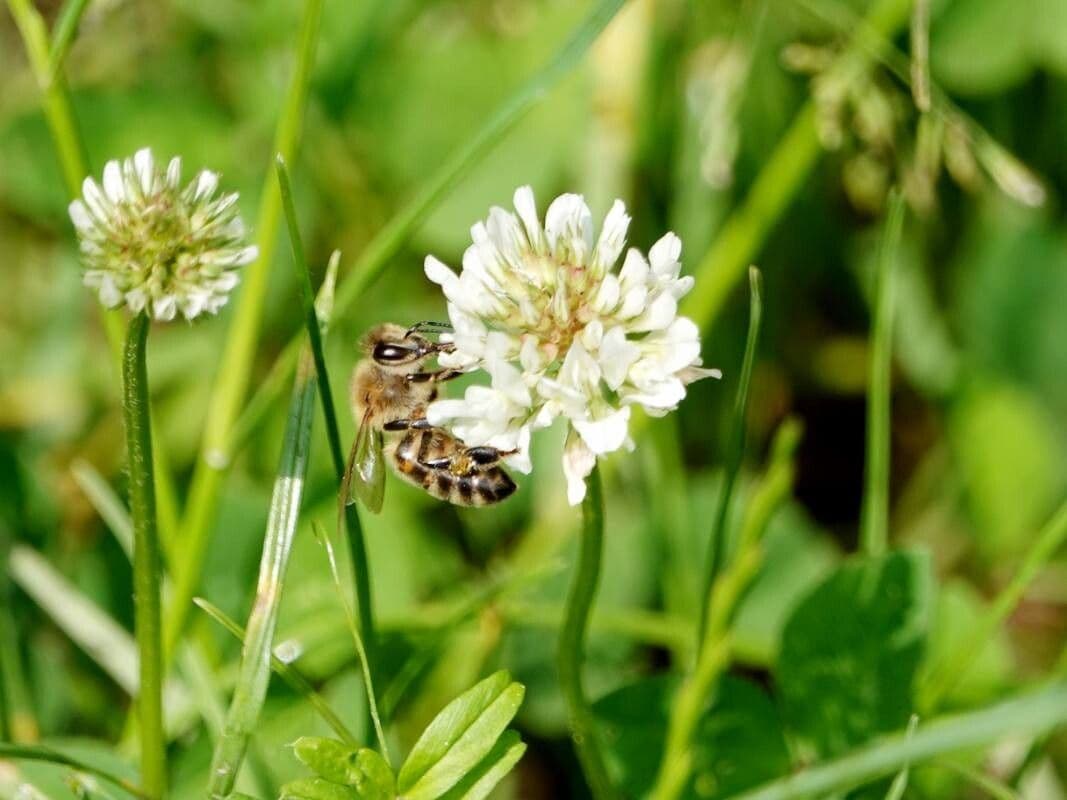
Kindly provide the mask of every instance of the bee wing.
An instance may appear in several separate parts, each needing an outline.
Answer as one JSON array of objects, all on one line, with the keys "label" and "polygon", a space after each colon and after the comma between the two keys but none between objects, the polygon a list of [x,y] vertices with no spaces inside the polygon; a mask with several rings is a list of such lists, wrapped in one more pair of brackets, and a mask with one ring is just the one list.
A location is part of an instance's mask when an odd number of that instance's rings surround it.
[{"label": "bee wing", "polygon": [[364,415],[351,450],[342,488],[341,496],[345,505],[352,503],[358,498],[371,512],[378,513],[382,506],[385,480],[384,459],[382,448],[382,437],[380,431],[369,423],[369,412]]}]

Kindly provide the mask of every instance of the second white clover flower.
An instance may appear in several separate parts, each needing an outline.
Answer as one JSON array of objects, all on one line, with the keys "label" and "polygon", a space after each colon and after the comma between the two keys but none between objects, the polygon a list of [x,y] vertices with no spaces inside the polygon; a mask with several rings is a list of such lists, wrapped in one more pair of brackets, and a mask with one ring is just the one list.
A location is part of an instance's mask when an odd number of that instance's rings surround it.
[{"label": "second white clover flower", "polygon": [[530,187],[521,187],[514,195],[516,214],[494,206],[485,222],[475,224],[459,275],[432,256],[426,259],[426,275],[446,293],[455,351],[440,358],[444,366],[488,371],[490,386],[470,386],[462,399],[436,400],[426,412],[431,423],[449,428],[467,444],[519,450],[509,463],[528,472],[530,433],[563,416],[570,426],[563,461],[571,505],[581,501],[596,457],[630,444],[628,429],[631,407],[636,404],[657,417],[676,408],[691,381],[720,373],[701,367],[699,330],[693,321],[678,315],[678,301],[692,288],[693,278],[680,276],[681,240],[670,232],[653,245],[647,257],[631,247],[617,272],[630,219],[621,200],[612,205],[598,237],[594,235],[591,212],[580,195],[565,194],[552,201],[542,226]]}]

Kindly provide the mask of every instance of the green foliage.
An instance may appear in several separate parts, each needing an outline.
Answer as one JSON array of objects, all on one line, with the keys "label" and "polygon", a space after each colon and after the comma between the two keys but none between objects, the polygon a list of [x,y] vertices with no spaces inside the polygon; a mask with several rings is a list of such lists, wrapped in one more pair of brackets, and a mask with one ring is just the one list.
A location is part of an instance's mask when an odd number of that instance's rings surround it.
[{"label": "green foliage", "polygon": [[[705,712],[693,740],[693,777],[683,796],[689,800],[727,798],[788,771],[790,759],[779,714],[771,698],[760,688],[746,680],[729,676],[721,684],[716,696]],[[636,681],[601,698],[593,708],[609,744],[610,764],[616,784],[636,796],[644,796],[651,787],[661,758],[666,737],[668,712],[678,682],[664,675]]]},{"label": "green foliage", "polygon": [[392,800],[400,796],[406,800],[483,800],[516,764],[526,748],[514,731],[505,730],[519,709],[526,689],[512,680],[506,671],[498,671],[454,699],[431,721],[417,741],[395,778],[389,764],[376,752],[320,737],[301,737],[292,745],[296,757],[320,777],[291,782],[283,788],[282,797],[304,800],[332,800],[337,797],[356,800]]},{"label": "green foliage", "polygon": [[883,557],[855,559],[843,564],[800,603],[785,627],[776,673],[788,722],[800,739],[821,756],[837,756],[881,733],[901,728],[912,714],[915,676],[924,652],[933,603],[929,559],[926,555],[900,552]]}]

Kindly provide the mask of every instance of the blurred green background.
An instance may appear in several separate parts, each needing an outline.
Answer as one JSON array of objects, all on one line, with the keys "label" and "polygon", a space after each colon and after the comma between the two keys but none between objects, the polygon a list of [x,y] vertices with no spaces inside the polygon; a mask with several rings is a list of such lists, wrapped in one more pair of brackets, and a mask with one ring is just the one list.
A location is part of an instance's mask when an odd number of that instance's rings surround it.
[{"label": "blurred green background", "polygon": [[[953,649],[1006,581],[1067,488],[1067,225],[1067,0],[933,0],[929,58],[933,81],[974,123],[922,134],[908,87],[882,65],[842,98],[825,68],[850,40],[866,2],[632,0],[581,63],[436,207],[379,279],[331,329],[327,352],[339,404],[360,334],[375,322],[443,318],[443,299],[421,273],[427,252],[458,265],[472,225],[524,183],[533,184],[542,210],[561,191],[583,192],[598,218],[620,196],[634,215],[629,243],[644,250],[667,229],[682,236],[684,267],[693,271],[738,208],[814,87],[823,151],[752,255],[764,272],[764,329],[753,381],[742,497],[763,463],[772,432],[790,414],[804,422],[794,499],[775,515],[768,533],[767,561],[736,623],[737,672],[763,713],[717,752],[731,763],[693,790],[711,798],[780,774],[799,757],[781,741],[783,704],[769,702],[784,625],[799,601],[855,547],[863,474],[870,284],[888,184],[902,182],[910,204],[899,254],[892,415],[892,540],[895,547],[928,549],[939,588],[930,601],[929,659]],[[118,387],[95,300],[82,286],[64,185],[34,81],[12,18],[0,13],[0,520],[14,583],[5,590],[3,657],[24,738],[85,742],[121,739],[128,697],[102,659],[75,644],[68,625],[36,595],[86,599],[128,631],[132,623],[130,565],[71,472],[84,461],[124,492]],[[557,50],[589,5],[555,0],[327,2],[299,157],[291,164],[298,210],[317,279],[332,248],[342,249],[342,271],[443,160]],[[445,701],[496,666],[507,666],[529,689],[518,723],[531,748],[501,797],[580,797],[551,658],[578,516],[566,506],[558,465],[559,431],[551,429],[535,442],[535,471],[512,501],[487,511],[455,510],[390,479],[384,513],[365,520],[399,738],[415,734]],[[92,173],[143,146],[220,172],[251,224],[271,161],[273,132],[290,72],[300,5],[296,0],[96,0],[90,3],[66,70]],[[716,500],[747,320],[747,296],[739,282],[705,333],[704,363],[724,369],[724,381],[695,384],[679,413],[644,429],[636,452],[609,460],[607,555],[587,674],[594,698],[679,662],[698,603],[699,566]],[[304,522],[292,560],[278,640],[354,726],[364,718],[357,666],[311,519],[331,524],[335,498],[327,448],[317,432]],[[285,410],[282,402],[268,416],[228,476],[200,593],[243,621],[252,595]],[[149,365],[159,434],[181,501],[193,467],[231,307],[209,322],[160,326],[151,336]],[[1067,605],[1067,562],[1053,560],[944,703],[948,708],[979,705],[1059,669]],[[268,786],[301,773],[281,745],[322,726],[295,694],[274,682],[253,754]],[[282,241],[273,265],[253,387],[303,321],[288,248]],[[194,719],[177,731],[173,754],[178,796],[199,797],[212,750],[205,728]],[[204,618],[191,629],[231,681],[238,647]],[[0,764],[0,796],[29,775],[51,796],[65,796],[55,770]],[[1065,743],[1053,739],[1039,767],[1050,797],[1064,797]],[[970,797],[953,773],[931,771],[914,796]],[[457,601],[501,579],[510,589],[444,625]],[[51,564],[47,585],[35,570],[34,551]],[[907,17],[891,41],[907,53]],[[36,3],[50,23],[59,3]]]}]

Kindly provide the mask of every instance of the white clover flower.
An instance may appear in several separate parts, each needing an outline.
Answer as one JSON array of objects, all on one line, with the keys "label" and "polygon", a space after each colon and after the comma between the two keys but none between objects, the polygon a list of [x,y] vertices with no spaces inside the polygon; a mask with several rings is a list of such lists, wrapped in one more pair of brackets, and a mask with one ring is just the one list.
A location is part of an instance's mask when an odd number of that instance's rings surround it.
[{"label": "white clover flower", "polygon": [[701,368],[699,332],[694,322],[677,314],[679,301],[692,287],[693,277],[679,277],[681,242],[672,232],[665,235],[650,249],[648,258],[631,247],[616,273],[630,219],[621,200],[614,203],[596,240],[590,211],[580,195],[565,194],[552,201],[542,227],[530,187],[522,187],[513,195],[517,215],[495,206],[486,221],[475,224],[459,275],[431,255],[424,263],[427,276],[442,287],[447,299],[455,351],[439,357],[442,365],[468,370],[483,368],[491,377],[491,386],[471,386],[462,399],[441,399],[430,405],[426,414],[433,424],[446,427],[470,446],[485,445],[519,452],[508,463],[528,473],[530,434],[562,415],[570,423],[563,461],[570,504],[580,503],[585,494],[585,480],[598,456],[632,445],[627,428],[633,404],[658,417],[676,408],[691,381],[720,373]]},{"label": "white clover flower", "polygon": [[123,162],[109,161],[104,168],[102,186],[86,177],[81,198],[73,201],[68,210],[77,231],[85,267],[84,284],[96,291],[102,304],[111,309],[125,305],[134,313],[145,311],[157,320],[172,320],[179,311],[189,321],[204,312],[215,313],[224,305],[238,281],[237,269],[258,257],[257,247],[244,245],[246,231],[236,207],[237,193],[216,196],[218,174],[204,169],[185,187],[180,188],[181,158],[173,157],[164,173],[157,168],[150,150],[145,148]]}]

